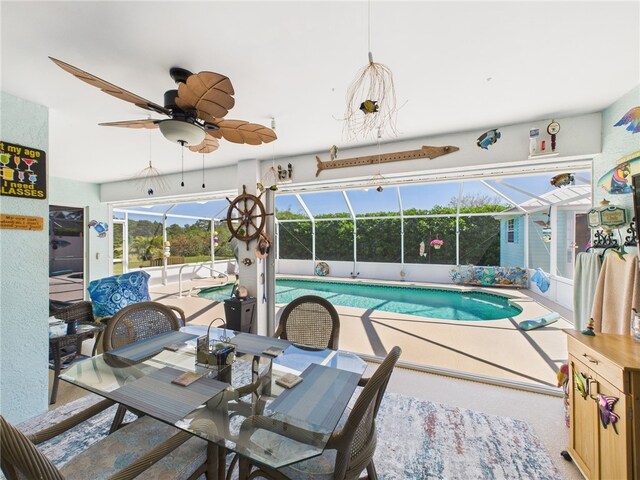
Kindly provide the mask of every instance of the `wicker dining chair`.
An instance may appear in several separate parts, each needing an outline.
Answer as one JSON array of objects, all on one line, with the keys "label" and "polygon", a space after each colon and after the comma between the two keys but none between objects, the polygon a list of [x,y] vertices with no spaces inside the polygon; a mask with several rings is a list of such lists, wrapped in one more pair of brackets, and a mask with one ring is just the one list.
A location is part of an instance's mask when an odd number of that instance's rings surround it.
[{"label": "wicker dining chair", "polygon": [[337,350],[339,346],[339,339],[340,323],[339,316],[334,306],[324,298],[313,295],[307,295],[298,298],[286,305],[280,317],[279,325],[273,336],[294,342]]},{"label": "wicker dining chair", "polygon": [[[163,333],[179,330],[181,325],[174,308],[157,302],[147,301],[129,305],[123,308],[108,320],[107,326],[103,336],[103,351],[106,353],[123,346],[150,338]],[[119,405],[111,428],[112,433],[122,426],[127,409],[123,405]],[[182,319],[184,324],[184,313]]]},{"label": "wicker dining chair", "polygon": [[105,353],[119,347],[153,337],[159,334],[171,331],[178,331],[184,323],[184,312],[179,313],[180,317],[176,316],[177,309],[160,303],[151,301],[146,301],[129,305],[123,308],[108,320],[103,340],[103,348]]},{"label": "wicker dining chair", "polygon": [[[240,471],[239,478],[263,478],[277,480],[316,478],[330,478],[336,480],[357,480],[365,468],[369,479],[376,480],[377,475],[373,459],[377,441],[375,419],[391,375],[401,353],[401,349],[395,345],[366,383],[342,426],[332,434],[322,455],[278,470],[254,464],[245,457],[240,457]],[[241,428],[242,445],[250,445],[251,435],[258,429],[270,430],[282,436],[295,436],[300,441],[304,441],[305,437],[313,436],[313,432],[303,432],[284,424],[281,428],[274,427],[273,419],[261,416],[253,416],[244,421]],[[266,436],[259,436],[260,442],[264,442]],[[268,447],[260,445],[263,449]]]},{"label": "wicker dining chair", "polygon": [[51,439],[99,413],[113,404],[110,400],[103,400],[79,413],[35,434],[26,435],[0,415],[0,466],[7,480],[39,479],[45,480],[84,479],[89,478],[98,479],[125,480],[134,478],[138,480],[167,479],[186,479],[197,478],[207,471],[207,442],[147,416],[135,421],[113,434],[105,437],[66,462],[59,469],[35,446]]}]

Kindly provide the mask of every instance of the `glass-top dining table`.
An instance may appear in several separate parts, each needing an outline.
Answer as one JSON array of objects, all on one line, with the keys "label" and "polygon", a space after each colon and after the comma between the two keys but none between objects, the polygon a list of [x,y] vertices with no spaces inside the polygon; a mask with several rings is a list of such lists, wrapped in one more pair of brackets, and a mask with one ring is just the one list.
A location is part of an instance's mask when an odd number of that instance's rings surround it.
[{"label": "glass-top dining table", "polygon": [[[206,326],[187,326],[176,332],[169,332],[104,353],[77,363],[63,373],[61,379],[176,427],[208,441],[208,479],[223,478],[225,473],[224,453],[235,452],[255,462],[274,468],[279,468],[320,455],[337,425],[367,366],[358,356],[348,352],[314,348],[280,339],[210,327],[208,338],[211,345],[221,340],[235,348],[235,359],[225,366],[204,366],[196,359],[196,346],[208,332]],[[185,386],[175,383],[186,372],[194,372],[197,380]],[[284,388],[285,375],[303,378],[295,386]]]}]

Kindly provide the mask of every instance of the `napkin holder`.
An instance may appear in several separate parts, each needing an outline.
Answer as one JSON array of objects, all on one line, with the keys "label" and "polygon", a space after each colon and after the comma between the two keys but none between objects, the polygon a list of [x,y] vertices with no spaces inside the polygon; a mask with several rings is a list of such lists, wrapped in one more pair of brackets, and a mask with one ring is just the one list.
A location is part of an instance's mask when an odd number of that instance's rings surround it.
[{"label": "napkin holder", "polygon": [[[207,368],[221,370],[232,364],[235,359],[235,346],[228,342],[228,338],[226,334],[226,325],[221,318],[215,318],[209,325],[206,335],[202,336],[197,339],[196,354],[196,363]],[[221,320],[225,329],[223,337],[211,345],[210,330],[211,325],[217,320]]]}]

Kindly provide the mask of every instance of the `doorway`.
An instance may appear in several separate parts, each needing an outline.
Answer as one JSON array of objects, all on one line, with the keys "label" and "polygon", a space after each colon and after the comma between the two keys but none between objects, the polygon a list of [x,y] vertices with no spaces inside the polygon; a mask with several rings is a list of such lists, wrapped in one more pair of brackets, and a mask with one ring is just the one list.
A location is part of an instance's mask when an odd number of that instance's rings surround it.
[{"label": "doorway", "polygon": [[63,302],[77,302],[84,299],[85,244],[85,234],[84,209],[75,207],[49,205],[49,295],[51,300]]}]

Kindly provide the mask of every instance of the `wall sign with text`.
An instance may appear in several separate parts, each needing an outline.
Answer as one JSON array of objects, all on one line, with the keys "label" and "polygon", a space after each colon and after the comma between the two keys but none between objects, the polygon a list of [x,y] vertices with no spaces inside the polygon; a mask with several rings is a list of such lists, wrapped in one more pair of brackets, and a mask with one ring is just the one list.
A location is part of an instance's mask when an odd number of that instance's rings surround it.
[{"label": "wall sign with text", "polygon": [[37,149],[0,141],[0,195],[5,196],[10,196],[37,199],[46,199],[46,155],[44,151]]}]

